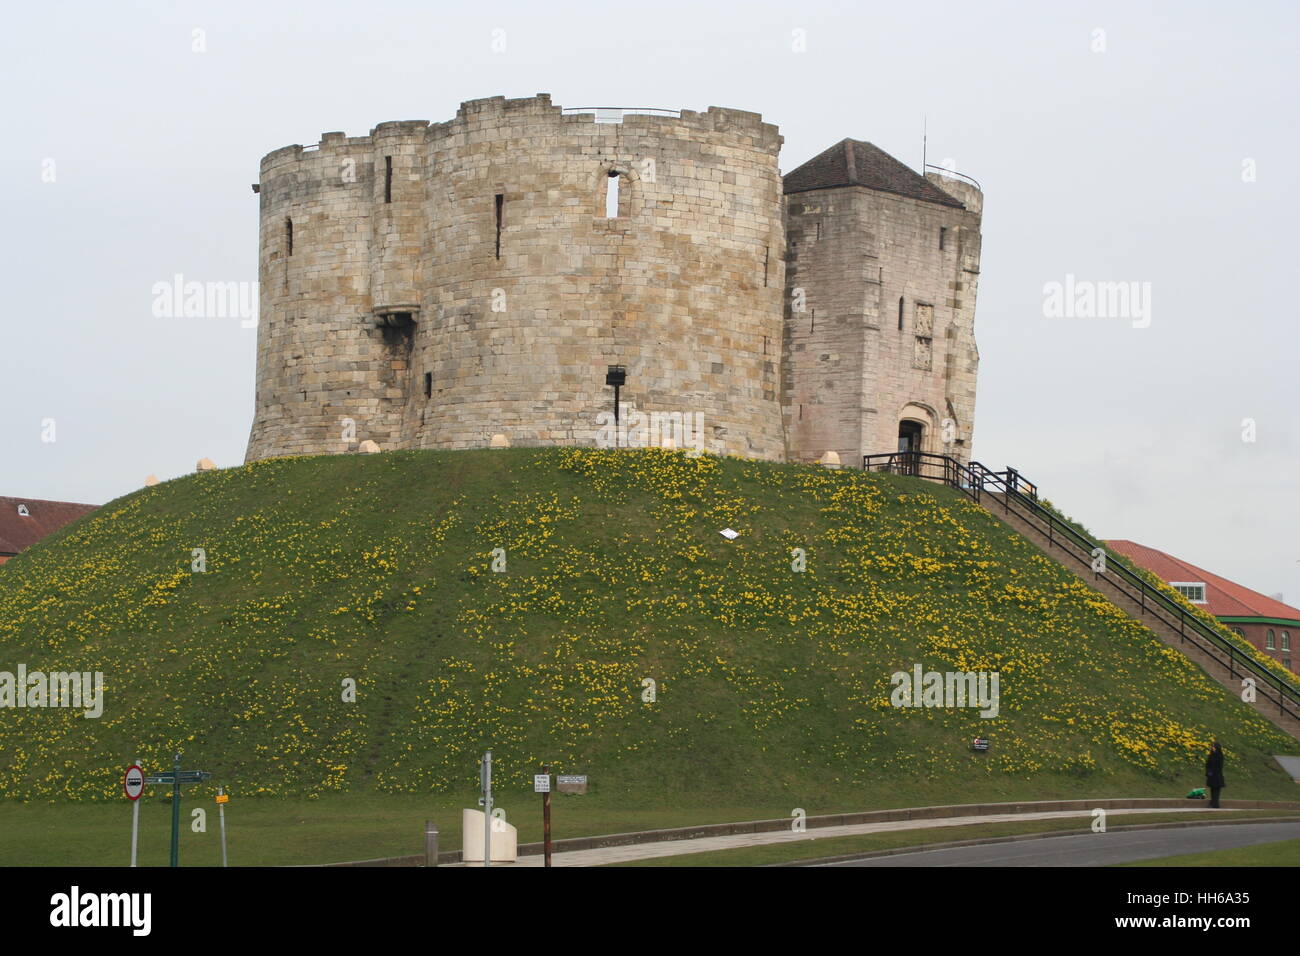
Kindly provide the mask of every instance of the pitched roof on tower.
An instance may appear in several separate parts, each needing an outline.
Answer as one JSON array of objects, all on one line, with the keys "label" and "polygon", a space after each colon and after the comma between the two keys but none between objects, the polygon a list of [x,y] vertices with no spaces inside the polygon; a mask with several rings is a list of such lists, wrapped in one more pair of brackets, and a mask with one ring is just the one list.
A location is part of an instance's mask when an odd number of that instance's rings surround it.
[{"label": "pitched roof on tower", "polygon": [[1300,610],[1158,550],[1129,540],[1106,540],[1106,545],[1169,583],[1203,583],[1205,587],[1205,610],[1217,617],[1256,617],[1286,620],[1300,620]]},{"label": "pitched roof on tower", "polygon": [[847,138],[783,176],[785,194],[847,186],[862,186],[911,198],[965,209],[962,203],[901,162],[870,143]]}]

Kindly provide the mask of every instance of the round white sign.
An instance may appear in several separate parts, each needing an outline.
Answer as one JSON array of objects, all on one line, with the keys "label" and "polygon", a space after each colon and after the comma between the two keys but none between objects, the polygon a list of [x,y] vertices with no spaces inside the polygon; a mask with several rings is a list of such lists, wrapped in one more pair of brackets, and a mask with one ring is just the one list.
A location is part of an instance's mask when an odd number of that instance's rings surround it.
[{"label": "round white sign", "polygon": [[137,765],[132,765],[127,769],[123,779],[123,790],[128,799],[133,801],[139,799],[144,790],[145,783],[143,769]]}]

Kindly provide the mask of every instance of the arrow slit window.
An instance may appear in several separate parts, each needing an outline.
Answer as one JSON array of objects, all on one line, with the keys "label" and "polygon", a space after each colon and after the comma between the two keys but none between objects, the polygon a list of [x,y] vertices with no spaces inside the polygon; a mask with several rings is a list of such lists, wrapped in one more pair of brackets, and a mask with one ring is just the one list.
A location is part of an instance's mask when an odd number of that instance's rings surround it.
[{"label": "arrow slit window", "polygon": [[605,200],[605,218],[618,218],[620,214],[620,183],[622,176],[616,171],[612,170],[608,172],[607,183],[607,188]]}]

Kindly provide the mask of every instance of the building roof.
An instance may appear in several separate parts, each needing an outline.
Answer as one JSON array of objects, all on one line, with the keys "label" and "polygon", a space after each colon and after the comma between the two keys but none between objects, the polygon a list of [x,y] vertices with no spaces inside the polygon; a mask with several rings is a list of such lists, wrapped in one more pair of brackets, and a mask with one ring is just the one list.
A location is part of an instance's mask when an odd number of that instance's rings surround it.
[{"label": "building roof", "polygon": [[1127,540],[1110,540],[1105,542],[1108,547],[1150,571],[1168,583],[1204,583],[1206,587],[1206,604],[1200,606],[1216,617],[1256,617],[1300,621],[1300,610],[1158,550]]},{"label": "building roof", "polygon": [[847,186],[862,186],[911,198],[965,209],[962,203],[901,162],[870,143],[849,139],[845,139],[783,176],[785,194]]},{"label": "building roof", "polygon": [[[96,505],[54,501],[39,499],[0,496],[0,554],[14,555],[75,520],[97,509]],[[25,506],[26,515],[20,514],[19,505]]]}]

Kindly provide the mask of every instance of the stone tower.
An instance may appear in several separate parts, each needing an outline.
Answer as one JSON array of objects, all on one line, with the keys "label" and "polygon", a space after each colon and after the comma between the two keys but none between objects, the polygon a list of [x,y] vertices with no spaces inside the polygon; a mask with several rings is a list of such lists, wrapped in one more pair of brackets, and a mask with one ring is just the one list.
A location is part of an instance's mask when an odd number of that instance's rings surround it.
[{"label": "stone tower", "polygon": [[614,395],[604,382],[608,366],[627,367],[622,399],[640,412],[685,413],[703,421],[705,449],[776,460],[786,455],[780,391],[785,249],[778,130],[756,114],[723,108],[658,115],[631,112],[618,123],[559,109],[543,94],[531,98],[470,100],[450,122],[388,122],[360,138],[327,132],[317,147],[289,146],[264,157],[260,177],[260,307],[256,410],[246,457],[344,452],[371,438],[385,448],[483,448],[494,433],[505,433],[516,445],[591,444]]},{"label": "stone tower", "polygon": [[788,296],[782,382],[791,459],[811,460],[834,449],[845,465],[860,466],[863,454],[908,450],[943,453],[969,462],[978,364],[973,322],[980,257],[982,193],[976,186],[950,176],[921,176],[869,143],[846,139],[785,175]]}]

